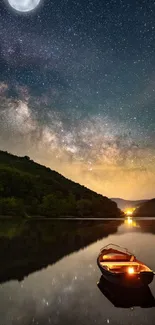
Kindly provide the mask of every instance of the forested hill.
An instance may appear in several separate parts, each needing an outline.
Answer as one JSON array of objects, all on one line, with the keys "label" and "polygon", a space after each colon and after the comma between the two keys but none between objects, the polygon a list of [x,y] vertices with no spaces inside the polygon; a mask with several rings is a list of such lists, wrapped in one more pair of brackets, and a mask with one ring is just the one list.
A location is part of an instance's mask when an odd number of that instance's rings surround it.
[{"label": "forested hill", "polygon": [[117,204],[109,199],[90,190],[85,187],[71,181],[67,179],[58,173],[50,169],[36,163],[26,156],[24,157],[18,157],[3,151],[0,151],[0,215],[27,215],[32,216],[36,215],[41,216],[55,217],[64,216],[72,216],[79,217],[83,216],[102,217],[115,217],[120,216],[120,211],[117,207]]},{"label": "forested hill", "polygon": [[135,210],[134,215],[134,216],[145,217],[155,217],[155,198],[154,198],[150,200],[149,200],[141,205],[140,207]]},{"label": "forested hill", "polygon": [[140,206],[142,204],[148,201],[149,200],[126,200],[119,198],[112,198],[110,199],[117,203],[117,206],[122,210],[124,210],[128,208],[132,208],[136,207],[136,208]]}]

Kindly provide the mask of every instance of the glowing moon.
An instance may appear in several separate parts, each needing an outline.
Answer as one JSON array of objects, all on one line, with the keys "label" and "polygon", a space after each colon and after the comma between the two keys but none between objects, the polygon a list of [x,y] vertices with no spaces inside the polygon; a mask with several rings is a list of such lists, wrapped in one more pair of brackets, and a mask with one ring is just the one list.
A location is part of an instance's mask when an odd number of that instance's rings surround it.
[{"label": "glowing moon", "polygon": [[39,4],[41,0],[8,0],[8,2],[12,8],[20,12],[27,12],[31,11],[36,8]]}]

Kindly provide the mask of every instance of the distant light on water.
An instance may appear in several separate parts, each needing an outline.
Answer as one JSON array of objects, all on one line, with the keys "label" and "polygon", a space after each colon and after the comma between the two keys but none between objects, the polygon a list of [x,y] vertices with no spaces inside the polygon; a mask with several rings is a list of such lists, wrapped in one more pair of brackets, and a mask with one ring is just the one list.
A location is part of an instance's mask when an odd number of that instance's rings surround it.
[{"label": "distant light on water", "polygon": [[130,225],[132,225],[133,221],[132,218],[128,217],[127,219],[127,223]]},{"label": "distant light on water", "polygon": [[136,220],[135,220],[131,217],[128,216],[124,221],[124,223],[127,227],[132,228],[130,227],[135,228],[140,228],[140,227]]}]

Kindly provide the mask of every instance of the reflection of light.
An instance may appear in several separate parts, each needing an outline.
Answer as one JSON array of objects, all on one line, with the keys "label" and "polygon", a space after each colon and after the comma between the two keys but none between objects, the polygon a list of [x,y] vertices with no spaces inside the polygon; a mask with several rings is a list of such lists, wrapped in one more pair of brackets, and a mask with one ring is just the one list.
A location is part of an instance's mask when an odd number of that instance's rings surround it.
[{"label": "reflection of light", "polygon": [[134,268],[133,267],[129,267],[128,270],[129,275],[130,274],[134,274]]},{"label": "reflection of light", "polygon": [[135,220],[134,221],[131,217],[128,217],[124,220],[124,224],[130,227],[139,228],[140,227]]},{"label": "reflection of light", "polygon": [[129,216],[127,219],[127,222],[130,226],[133,222],[133,221]]}]

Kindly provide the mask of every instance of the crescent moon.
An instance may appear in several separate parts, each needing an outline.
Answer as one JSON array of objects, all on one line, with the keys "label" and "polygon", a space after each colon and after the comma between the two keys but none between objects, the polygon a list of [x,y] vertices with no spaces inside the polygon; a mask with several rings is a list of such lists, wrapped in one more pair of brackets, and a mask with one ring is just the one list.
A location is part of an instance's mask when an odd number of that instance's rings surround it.
[{"label": "crescent moon", "polygon": [[7,0],[10,6],[17,11],[22,12],[28,12],[34,10],[39,4],[41,0]]}]

